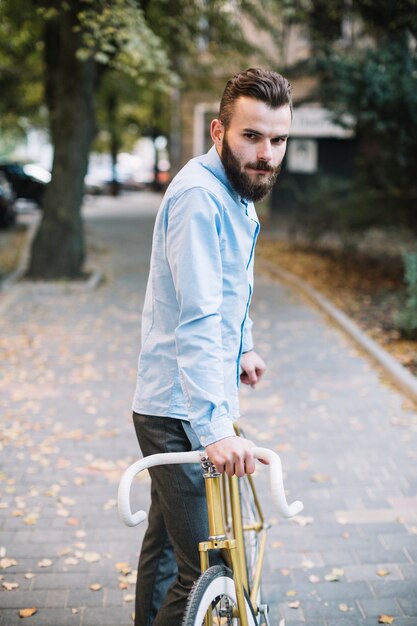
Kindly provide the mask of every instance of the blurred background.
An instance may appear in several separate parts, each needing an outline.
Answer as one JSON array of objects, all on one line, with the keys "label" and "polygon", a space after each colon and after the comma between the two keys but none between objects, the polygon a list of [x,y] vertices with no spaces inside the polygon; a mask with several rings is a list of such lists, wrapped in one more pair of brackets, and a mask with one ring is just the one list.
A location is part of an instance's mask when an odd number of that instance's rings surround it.
[{"label": "blurred background", "polygon": [[[287,76],[294,87],[294,121],[283,170],[270,197],[258,207],[264,226],[264,240],[259,253],[318,284],[326,293],[339,296],[339,303],[354,317],[357,313],[369,330],[386,344],[394,344],[403,363],[416,370],[415,342],[417,335],[417,54],[416,50],[417,14],[416,0],[258,0],[117,0],[113,2],[74,0],[64,3],[2,0],[0,10],[0,227],[17,232],[21,216],[29,211],[40,211],[40,224],[31,247],[28,277],[51,279],[81,276],[86,255],[81,207],[97,194],[115,196],[150,189],[161,192],[186,161],[210,148],[209,122],[217,113],[220,95],[228,77],[249,66],[269,67]],[[3,238],[3,276],[10,268],[10,246]]]}]

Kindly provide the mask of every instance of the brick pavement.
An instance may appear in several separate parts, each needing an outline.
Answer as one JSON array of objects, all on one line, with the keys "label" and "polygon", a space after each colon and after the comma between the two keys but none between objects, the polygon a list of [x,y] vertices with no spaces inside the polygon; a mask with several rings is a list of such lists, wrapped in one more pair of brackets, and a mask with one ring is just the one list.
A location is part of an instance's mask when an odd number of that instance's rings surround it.
[{"label": "brick pavement", "polygon": [[[17,285],[10,296],[0,295],[1,319],[0,323],[2,444],[0,476],[0,583],[19,583],[17,589],[0,591],[0,625],[21,624],[18,609],[36,607],[38,612],[23,622],[41,626],[128,626],[131,622],[134,572],[143,528],[128,529],[120,523],[115,506],[117,483],[123,469],[137,457],[137,447],[130,419],[130,404],[134,384],[139,338],[139,318],[146,280],[153,216],[158,197],[144,192],[117,200],[101,198],[86,209],[91,264],[104,270],[105,282],[95,291],[85,291],[72,285],[44,286]],[[263,587],[271,605],[271,623],[277,625],[284,617],[287,626],[366,626],[376,624],[381,613],[393,617],[395,626],[417,626],[417,498],[416,494],[417,410],[397,392],[331,323],[290,289],[265,276],[258,276],[252,310],[255,321],[257,346],[268,362],[268,372],[256,391],[242,389],[243,425],[256,442],[279,451],[284,465],[289,499],[302,499],[306,507],[297,521],[280,521],[271,527]],[[257,478],[269,518],[277,521],[267,496],[266,471],[260,467]],[[149,484],[146,479],[138,483],[133,506],[147,501]]]}]

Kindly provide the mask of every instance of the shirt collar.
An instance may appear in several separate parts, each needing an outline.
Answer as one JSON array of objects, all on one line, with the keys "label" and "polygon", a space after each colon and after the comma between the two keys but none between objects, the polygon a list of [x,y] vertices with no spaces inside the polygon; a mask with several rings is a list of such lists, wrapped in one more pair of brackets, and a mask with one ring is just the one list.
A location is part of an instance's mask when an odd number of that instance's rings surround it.
[{"label": "shirt collar", "polygon": [[204,155],[203,161],[203,165],[213,173],[230,191],[233,195],[237,201],[241,202],[246,210],[248,206],[249,201],[241,196],[233,189],[227,176],[222,162],[214,144],[209,151]]}]

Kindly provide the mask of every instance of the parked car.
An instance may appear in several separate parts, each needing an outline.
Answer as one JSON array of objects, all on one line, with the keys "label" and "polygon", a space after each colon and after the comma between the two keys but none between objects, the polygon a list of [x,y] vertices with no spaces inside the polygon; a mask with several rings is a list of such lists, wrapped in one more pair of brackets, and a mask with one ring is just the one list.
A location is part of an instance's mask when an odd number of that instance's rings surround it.
[{"label": "parked car", "polygon": [[7,180],[11,185],[15,194],[16,198],[21,198],[33,201],[41,208],[44,193],[48,183],[47,176],[49,173],[35,165],[25,165],[17,163],[8,162],[4,162],[0,164],[0,172],[3,172]]},{"label": "parked car", "polygon": [[6,228],[14,223],[16,218],[15,207],[14,209],[15,195],[9,182],[8,182],[4,173],[0,170],[0,228]]}]

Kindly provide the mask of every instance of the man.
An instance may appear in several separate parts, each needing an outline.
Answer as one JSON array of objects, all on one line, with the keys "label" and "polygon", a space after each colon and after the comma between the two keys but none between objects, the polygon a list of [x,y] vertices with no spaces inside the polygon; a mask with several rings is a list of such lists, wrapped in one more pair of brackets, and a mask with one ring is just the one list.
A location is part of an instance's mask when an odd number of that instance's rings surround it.
[{"label": "man", "polygon": [[[291,87],[286,79],[272,71],[249,69],[228,80],[221,102],[219,117],[211,122],[211,135],[214,145],[206,155],[191,160],[172,181],[162,202],[155,224],[150,271],[142,320],[142,347],[139,362],[137,386],[133,405],[135,429],[143,455],[203,448],[219,472],[241,475],[254,472],[253,443],[234,435],[233,423],[238,416],[238,383],[256,386],[265,369],[265,363],[254,350],[248,313],[252,293],[254,248],[260,226],[253,205],[270,191],[278,175],[285,152],[292,116]],[[136,595],[136,626],[180,626],[190,588],[199,574],[198,543],[208,536],[204,483],[200,467],[188,465],[152,468],[151,504],[149,522],[139,562]]]}]

